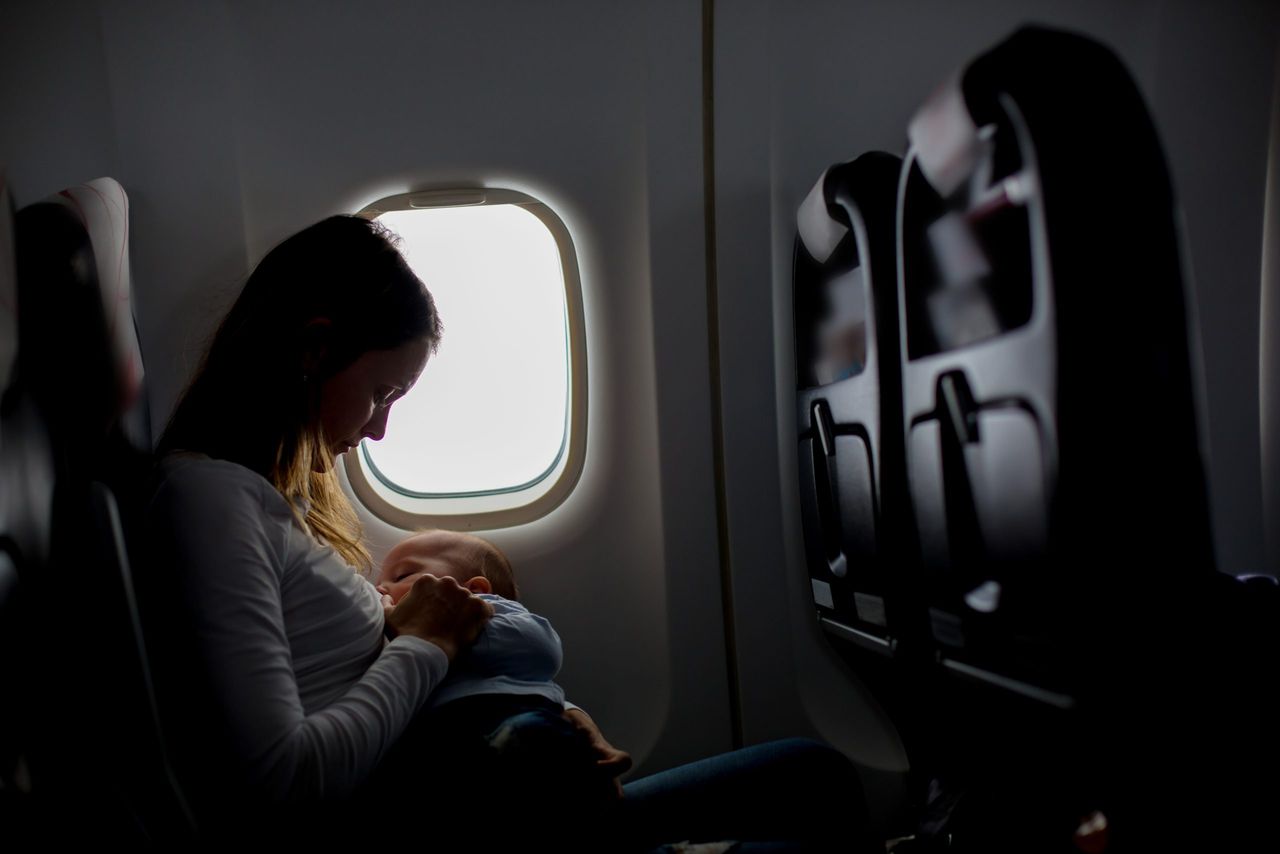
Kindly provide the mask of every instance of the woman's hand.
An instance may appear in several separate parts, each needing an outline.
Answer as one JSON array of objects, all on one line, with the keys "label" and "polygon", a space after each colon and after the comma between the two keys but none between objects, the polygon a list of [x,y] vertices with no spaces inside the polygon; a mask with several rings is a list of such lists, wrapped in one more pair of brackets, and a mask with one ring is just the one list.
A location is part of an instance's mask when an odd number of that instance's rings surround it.
[{"label": "woman's hand", "polygon": [[472,594],[451,577],[439,578],[425,573],[416,580],[398,604],[392,605],[389,596],[384,593],[382,598],[387,634],[392,637],[402,634],[410,634],[440,646],[451,662],[459,650],[473,643],[486,622],[493,614],[492,606]]},{"label": "woman's hand", "polygon": [[628,771],[632,765],[630,754],[611,745],[605,738],[592,719],[582,710],[575,708],[565,710],[562,714],[565,719],[586,735],[597,756],[597,767],[612,777],[617,795],[620,799],[623,793],[621,783],[617,778]]}]

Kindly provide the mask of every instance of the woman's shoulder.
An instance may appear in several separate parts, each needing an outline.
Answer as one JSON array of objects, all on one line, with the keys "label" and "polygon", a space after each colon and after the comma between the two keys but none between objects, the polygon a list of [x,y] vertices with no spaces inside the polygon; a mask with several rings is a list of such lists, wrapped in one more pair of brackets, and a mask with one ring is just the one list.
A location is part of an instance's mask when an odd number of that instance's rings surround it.
[{"label": "woman's shoulder", "polygon": [[233,461],[211,457],[203,453],[188,451],[175,451],[164,455],[157,461],[158,483],[162,485],[191,482],[232,482],[248,484],[256,488],[262,484],[270,488],[270,483],[258,473],[247,467]]},{"label": "woman's shoulder", "polygon": [[284,499],[266,478],[249,468],[233,461],[215,458],[197,452],[178,451],[165,454],[157,463],[155,488],[152,494],[153,503],[165,499],[171,502],[192,503],[209,507],[229,503],[251,502],[269,509],[278,504],[288,510]]}]

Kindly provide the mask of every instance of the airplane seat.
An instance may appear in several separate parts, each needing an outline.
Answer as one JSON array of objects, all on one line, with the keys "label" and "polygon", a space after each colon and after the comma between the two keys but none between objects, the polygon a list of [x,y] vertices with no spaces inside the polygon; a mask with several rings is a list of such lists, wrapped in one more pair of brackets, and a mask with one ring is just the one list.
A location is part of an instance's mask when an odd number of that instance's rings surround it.
[{"label": "airplane seat", "polygon": [[17,277],[15,268],[14,211],[4,176],[0,172],[0,476],[0,544],[12,565],[11,596],[18,596],[20,567],[25,561],[40,562],[47,551],[47,529],[52,478],[51,457],[43,424],[21,382],[16,381],[19,331]]},{"label": "airplane seat", "polygon": [[1213,573],[1213,555],[1204,471],[1196,417],[1185,274],[1173,188],[1157,134],[1134,82],[1116,56],[1092,39],[1028,26],[978,58],[932,96],[911,122],[900,197],[902,363],[909,484],[928,590],[931,629],[945,666],[1054,704],[1070,706],[1082,676],[1075,664],[1083,647],[1115,651],[1117,636],[1167,591]]},{"label": "airplane seat", "polygon": [[[141,360],[129,291],[127,197],[118,182],[101,178],[20,210],[16,218],[18,302],[18,365],[14,383],[42,425],[50,454],[46,483],[51,486],[45,560],[24,572],[25,605],[19,641],[26,668],[24,734],[35,808],[32,824],[55,839],[114,840],[145,846],[161,846],[189,838],[185,803],[170,774],[159,723],[130,562],[129,526],[149,470],[150,444],[136,413],[144,413]],[[77,822],[57,821],[66,803],[77,804]]]},{"label": "airplane seat", "polygon": [[[1133,79],[1110,49],[1080,35],[1027,26],[977,58],[934,93],[911,120],[898,209],[903,424],[910,497],[940,683],[949,686],[945,702],[958,754],[1004,798],[1006,815],[1030,815],[1052,804],[1116,804],[1131,841],[1176,834],[1174,814],[1187,834],[1207,832],[1210,817],[1233,815],[1214,827],[1225,840],[1245,827],[1243,757],[1275,740],[1276,722],[1258,723],[1268,649],[1240,597],[1244,587],[1215,569],[1193,366],[1198,334],[1187,308],[1190,290],[1175,193],[1158,134]],[[1209,756],[1194,745],[1204,737],[1235,745]]]},{"label": "airplane seat", "polygon": [[884,152],[870,152],[825,170],[798,210],[793,270],[800,492],[808,571],[819,623],[829,635],[883,656],[894,656],[911,620],[903,606],[901,566],[905,470],[902,449],[895,258],[896,188],[902,159]]},{"label": "airplane seat", "polygon": [[870,152],[826,169],[798,209],[793,274],[800,502],[807,564],[817,620],[827,638],[893,721],[911,762],[913,799],[923,799],[938,749],[926,674],[931,662],[926,613],[918,582],[919,561],[913,538],[903,439],[896,252],[897,194],[902,158],[883,152]]},{"label": "airplane seat", "polygon": [[16,277],[14,267],[13,225],[13,208],[5,173],[0,169],[0,397],[8,388],[17,352]]},{"label": "airplane seat", "polygon": [[[21,651],[25,564],[38,558],[41,519],[39,494],[25,486],[31,481],[29,473],[41,471],[40,432],[32,430],[29,407],[19,406],[17,393],[10,394],[10,382],[17,353],[17,285],[14,264],[13,209],[5,174],[0,170],[0,684],[13,687],[25,684],[25,659]],[[29,782],[24,755],[23,718],[18,702],[11,701],[0,704],[0,824],[12,828],[26,828],[24,817],[30,810]]]},{"label": "airplane seat", "polygon": [[129,200],[122,186],[112,178],[101,178],[60,191],[48,201],[66,207],[85,227],[94,253],[106,335],[105,348],[99,357],[112,379],[104,387],[105,397],[95,403],[94,411],[105,413],[106,427],[94,427],[94,436],[101,444],[91,458],[97,477],[114,493],[130,553],[139,554],[134,539],[140,530],[140,515],[150,481],[152,444],[149,400],[132,293],[132,277],[129,255]]}]

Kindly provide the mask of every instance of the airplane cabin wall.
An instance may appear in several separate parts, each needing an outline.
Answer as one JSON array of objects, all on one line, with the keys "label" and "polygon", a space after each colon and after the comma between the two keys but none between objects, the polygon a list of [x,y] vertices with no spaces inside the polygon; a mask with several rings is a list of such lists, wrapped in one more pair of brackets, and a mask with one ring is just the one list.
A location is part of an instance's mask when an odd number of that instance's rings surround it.
[{"label": "airplane cabin wall", "polygon": [[[82,2],[7,6],[0,37],[0,147],[18,205],[104,173],[120,180],[130,195],[133,273],[156,426],[161,426],[210,334],[254,263],[277,241],[328,214],[354,211],[389,193],[462,185],[508,187],[534,194],[564,218],[576,244],[584,289],[588,347],[588,447],[583,477],[566,503],[537,523],[491,533],[512,558],[528,605],[548,616],[565,642],[564,687],[617,744],[634,753],[637,775],[731,748],[729,697],[719,584],[710,424],[701,135],[701,9],[697,3],[624,4],[503,2],[440,4]],[[404,533],[365,516],[376,558]]]},{"label": "airplane cabin wall", "polygon": [[[131,195],[133,273],[157,426],[166,415],[214,324],[256,260],[279,239],[317,219],[395,192],[463,184],[513,187],[541,198],[565,219],[577,245],[585,293],[589,384],[588,458],[582,481],[566,504],[541,521],[492,534],[513,558],[529,603],[549,616],[566,642],[565,687],[637,761],[640,773],[729,748],[732,729],[718,570],[703,202],[702,4],[694,0],[638,4],[488,2],[464,4],[299,2],[191,4],[62,0],[7,6],[0,37],[0,151],[19,205],[100,174],[119,178]],[[902,153],[910,113],[947,74],[1026,20],[1070,26],[1105,40],[1125,58],[1152,106],[1186,213],[1203,332],[1213,510],[1221,566],[1242,572],[1262,565],[1257,342],[1262,210],[1278,12],[1264,2],[817,2],[734,1],[714,3],[714,172],[716,284],[726,523],[745,742],[804,733],[823,735],[856,759],[867,777],[874,813],[883,815],[898,798],[905,757],[891,725],[817,633],[803,570],[795,471],[789,279],[795,207],[825,166],[875,148]],[[398,533],[366,516],[379,555]]]}]

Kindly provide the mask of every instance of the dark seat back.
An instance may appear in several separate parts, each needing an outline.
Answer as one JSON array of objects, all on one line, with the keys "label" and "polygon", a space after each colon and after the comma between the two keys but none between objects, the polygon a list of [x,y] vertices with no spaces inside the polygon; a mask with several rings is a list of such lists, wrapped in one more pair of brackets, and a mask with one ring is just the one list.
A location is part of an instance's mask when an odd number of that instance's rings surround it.
[{"label": "dark seat back", "polygon": [[972,62],[932,98],[914,121],[901,191],[901,289],[904,410],[910,487],[925,567],[933,635],[949,664],[1070,694],[1072,660],[1083,644],[1098,642],[1100,624],[1118,631],[1139,621],[1144,596],[1212,571],[1212,547],[1193,381],[1193,366],[1177,210],[1163,152],[1140,94],[1115,54],[1088,38],[1027,27]]},{"label": "dark seat back", "polygon": [[[9,392],[17,350],[17,284],[14,263],[13,210],[4,173],[0,171],[0,682],[11,690],[27,685],[26,660],[22,650],[24,611],[23,563],[36,560],[48,543],[41,530],[48,532],[48,505],[40,500],[40,490],[29,488],[32,473],[39,473],[48,457],[40,453],[43,432],[31,425],[30,408],[18,405],[17,395]],[[31,809],[30,783],[24,750],[27,746],[25,697],[14,691],[0,705],[0,824],[20,835],[30,826],[26,818]],[[34,480],[41,485],[46,479],[37,476]]]},{"label": "dark seat back", "polygon": [[895,597],[901,552],[904,493],[895,260],[895,198],[901,159],[887,153],[872,152],[826,170],[801,208],[794,257],[794,291],[800,486],[808,568],[815,602],[824,629],[869,649],[890,654],[901,635]]},{"label": "dark seat back", "polygon": [[138,847],[177,844],[191,835],[184,801],[169,772],[133,586],[129,529],[150,470],[140,358],[128,289],[127,199],[116,181],[101,179],[21,210],[16,221],[20,328],[14,397],[33,413],[47,438],[51,464],[40,485],[52,490],[45,552],[36,560],[25,560],[22,569],[23,611],[17,623],[27,680],[16,694],[26,703],[23,734],[38,822],[54,822],[67,802],[82,805],[76,824],[59,827],[59,839],[119,840]]}]

